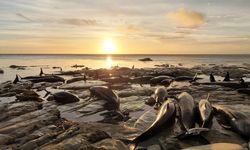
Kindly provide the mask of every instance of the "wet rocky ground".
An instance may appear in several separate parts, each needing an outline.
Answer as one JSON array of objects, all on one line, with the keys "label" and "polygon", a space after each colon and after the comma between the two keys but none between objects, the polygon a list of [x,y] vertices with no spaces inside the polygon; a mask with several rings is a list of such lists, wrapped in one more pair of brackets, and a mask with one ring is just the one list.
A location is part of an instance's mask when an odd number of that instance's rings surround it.
[{"label": "wet rocky ground", "polygon": [[[166,88],[169,97],[176,97],[183,92],[189,92],[197,103],[209,93],[211,105],[220,105],[226,107],[245,113],[250,119],[250,89],[241,87],[239,83],[239,78],[243,77],[248,85],[250,74],[250,64],[244,64],[241,66],[225,66],[212,64],[208,65],[196,65],[192,68],[176,67],[169,65],[161,65],[154,68],[143,68],[139,69],[135,68],[117,67],[110,69],[99,69],[81,68],[76,71],[66,71],[56,72],[53,74],[59,76],[67,80],[64,82],[39,82],[35,83],[28,80],[22,80],[15,84],[11,81],[1,82],[0,87],[0,149],[20,149],[24,150],[41,149],[53,149],[110,150],[125,150],[130,148],[130,140],[136,137],[144,131],[153,123],[156,118],[157,112],[152,106],[145,104],[153,95],[156,88],[164,86]],[[179,127],[175,126],[166,130],[139,144],[137,149],[148,149],[152,150],[169,149],[179,149],[208,144],[197,137],[191,137],[184,140],[180,140],[174,137],[180,131]],[[203,135],[210,144],[215,143],[232,143],[228,148],[243,149],[249,149],[249,140],[230,130],[224,128],[214,119],[211,129]],[[110,115],[106,100],[90,98],[90,93],[89,88],[94,86],[108,86],[120,97],[120,108],[121,112],[129,112],[129,117],[125,120],[118,117]],[[76,95],[81,101],[64,104],[47,100],[45,89],[53,94],[62,91],[66,91]],[[177,80],[178,77],[183,76],[192,78],[197,72],[200,79],[192,83],[185,80]],[[230,72],[232,81],[226,83],[222,82],[225,72]],[[218,82],[209,83],[209,73],[213,73]],[[153,78],[163,76],[164,80],[157,78],[154,81]],[[198,147],[199,150],[205,147]]]}]

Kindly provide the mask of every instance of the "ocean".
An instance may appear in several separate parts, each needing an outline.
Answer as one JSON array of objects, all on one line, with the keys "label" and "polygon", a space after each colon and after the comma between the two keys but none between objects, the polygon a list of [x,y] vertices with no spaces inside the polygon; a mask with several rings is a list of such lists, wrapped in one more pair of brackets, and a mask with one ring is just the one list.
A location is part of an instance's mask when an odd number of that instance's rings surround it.
[{"label": "ocean", "polygon": [[[62,67],[63,70],[74,70],[80,68],[72,68],[71,66],[76,65],[84,65],[87,67],[95,69],[100,68],[109,68],[113,66],[128,67],[144,68],[148,68],[155,67],[155,65],[169,64],[175,66],[192,67],[196,65],[206,64],[227,65],[237,65],[239,66],[245,63],[250,64],[250,55],[147,55],[143,54],[137,55],[98,55],[76,54],[43,54],[39,55],[31,54],[22,54],[18,55],[8,54],[2,54],[0,57],[0,68],[4,70],[4,74],[0,74],[0,82],[14,79],[16,74],[23,76],[34,75],[38,75],[42,67],[45,73],[52,73],[60,70],[56,69],[52,69],[52,67]],[[21,70],[13,69],[9,68],[10,65],[28,66],[25,70]],[[138,59],[149,57],[154,61],[146,62],[142,62]]]}]

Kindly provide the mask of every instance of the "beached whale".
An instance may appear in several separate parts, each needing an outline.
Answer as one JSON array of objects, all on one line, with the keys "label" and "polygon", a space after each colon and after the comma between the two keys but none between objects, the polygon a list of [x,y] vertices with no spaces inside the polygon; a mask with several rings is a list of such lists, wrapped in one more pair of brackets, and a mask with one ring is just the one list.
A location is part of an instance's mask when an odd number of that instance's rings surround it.
[{"label": "beached whale", "polygon": [[80,99],[76,96],[75,95],[68,92],[63,91],[54,93],[48,92],[50,91],[44,90],[47,92],[45,96],[44,97],[44,98],[48,96],[49,94],[50,96],[46,99],[49,101],[55,100],[57,102],[63,104],[71,103],[80,101]]},{"label": "beached whale", "polygon": [[227,129],[231,129],[233,131],[237,133],[243,137],[249,140],[250,138],[250,118],[244,114],[244,113],[233,110],[226,108],[225,108],[221,106],[213,106],[214,113],[217,120],[223,127]]},{"label": "beached whale", "polygon": [[211,104],[208,100],[209,98],[209,94],[207,98],[208,99],[201,99],[199,102],[199,111],[201,122],[202,125],[200,126],[205,128],[211,126],[213,117],[213,109]]},{"label": "beached whale", "polygon": [[193,97],[188,93],[186,92],[181,93],[178,97],[178,105],[179,109],[178,110],[180,113],[180,121],[182,124],[185,130],[187,130],[193,128],[195,125],[195,105]]},{"label": "beached whale", "polygon": [[131,141],[130,149],[135,149],[137,145],[137,144],[150,138],[161,131],[161,130],[165,128],[165,129],[172,126],[175,122],[176,110],[175,106],[175,102],[171,100],[168,100],[163,103],[158,112],[156,119],[148,129]]},{"label": "beached whale", "polygon": [[107,101],[107,102],[108,107],[106,107],[110,110],[119,110],[120,104],[120,100],[117,94],[113,92],[113,90],[105,86],[94,86],[89,89],[90,91],[90,98],[93,97],[103,99]]},{"label": "beached whale", "polygon": [[47,82],[52,82],[50,83],[57,82],[64,82],[65,80],[64,78],[54,75],[38,76],[32,76],[22,77],[18,75],[16,75],[16,77],[14,81],[13,82],[15,85],[18,81],[19,82],[22,80],[31,81],[32,83]]},{"label": "beached whale", "polygon": [[165,99],[167,96],[167,92],[165,88],[166,87],[160,87],[156,89],[155,92],[155,99],[156,105],[155,103],[156,107],[159,107],[161,104],[162,106],[162,104],[165,100]]}]

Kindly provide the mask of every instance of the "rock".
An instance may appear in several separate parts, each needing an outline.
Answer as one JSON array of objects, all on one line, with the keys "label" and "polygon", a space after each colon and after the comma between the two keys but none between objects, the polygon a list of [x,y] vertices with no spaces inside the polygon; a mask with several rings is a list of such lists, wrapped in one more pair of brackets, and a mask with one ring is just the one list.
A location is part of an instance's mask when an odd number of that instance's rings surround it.
[{"label": "rock", "polygon": [[219,150],[223,149],[230,150],[243,150],[243,147],[237,144],[229,143],[217,143],[213,144],[200,146],[196,146],[184,149],[182,150]]},{"label": "rock", "polygon": [[78,97],[82,99],[86,99],[86,98],[90,97],[90,91],[88,90],[73,90],[69,91],[69,92],[74,94],[78,96]]},{"label": "rock", "polygon": [[11,97],[16,95],[16,93],[14,92],[6,92],[8,93],[4,93],[0,94],[0,97]]},{"label": "rock", "polygon": [[[208,82],[200,83],[196,82],[192,84],[197,85],[218,85],[224,87],[226,87],[234,89],[241,89],[242,87],[242,85],[237,81],[231,81],[227,82]],[[250,85],[249,81],[248,83],[247,81],[246,84]]]},{"label": "rock", "polygon": [[90,145],[90,143],[83,138],[85,137],[81,134],[75,136],[68,138],[67,138],[58,143],[48,145],[41,148],[41,150],[63,150],[61,149],[68,150],[73,150],[77,149],[86,150],[97,150],[97,149],[93,147],[95,146]]},{"label": "rock", "polygon": [[4,96],[11,95],[12,97],[13,92],[19,94],[17,93],[21,93],[30,89],[31,89],[32,85],[32,82],[28,81],[19,82],[16,84],[14,84],[10,81],[6,81],[8,82],[4,82],[0,84],[0,95]]},{"label": "rock", "polygon": [[56,88],[58,87],[56,86],[60,86],[64,83],[62,82],[57,82],[53,83],[45,82],[40,82],[38,83],[34,83],[32,87],[32,89],[37,89],[39,91],[45,90],[47,87]]},{"label": "rock", "polygon": [[75,68],[82,68],[86,66],[84,65],[78,65],[76,64],[70,67]]},{"label": "rock", "polygon": [[[6,120],[0,122],[0,140],[3,144],[0,144],[0,149],[4,149],[7,147],[11,147],[14,149],[28,149],[32,149],[37,148],[37,147],[45,142],[49,142],[45,139],[51,140],[52,139],[48,137],[53,137],[54,133],[58,132],[58,130],[52,134],[48,134],[51,132],[48,132],[48,130],[56,130],[55,128],[53,129],[48,126],[56,122],[59,118],[59,112],[55,107],[50,105],[51,106],[45,105],[45,109],[34,109],[27,107],[30,103],[31,104],[30,106],[35,103],[39,103],[38,102],[34,102],[28,101],[30,102],[21,102],[22,105],[19,105],[20,102],[9,105],[7,111],[6,109],[5,113],[8,114],[8,119],[4,119]],[[42,127],[46,127],[47,130],[43,130],[46,132],[42,133],[44,131],[39,129],[45,129]],[[36,130],[41,130],[40,131],[40,133],[36,134],[35,133]],[[21,106],[25,106],[26,107],[21,107]],[[48,133],[45,135],[44,133]],[[55,127],[58,129],[60,128]]]},{"label": "rock", "polygon": [[95,143],[102,140],[107,138],[111,138],[110,135],[109,136],[106,132],[98,130],[92,133],[88,133],[87,136],[87,140],[91,143]]},{"label": "rock", "polygon": [[128,150],[128,148],[124,143],[119,140],[113,139],[105,139],[95,144],[95,146],[99,148],[99,149],[108,150]]},{"label": "rock", "polygon": [[25,70],[27,66],[23,66],[15,65],[10,65],[9,68],[20,70]]},{"label": "rock", "polygon": [[0,115],[0,121],[6,118],[7,118],[7,112],[6,114],[7,108],[7,104],[4,104],[0,105],[0,112],[2,112]]},{"label": "rock", "polygon": [[104,78],[100,80],[113,84],[122,83],[130,83],[132,80],[128,77],[111,77],[109,78]]},{"label": "rock", "polygon": [[154,92],[155,88],[145,87],[131,87],[133,88],[126,89],[119,91],[117,91],[118,96],[120,97],[124,97],[137,96],[151,96]]},{"label": "rock", "polygon": [[86,81],[86,77],[82,76],[78,77],[72,78],[66,81],[67,84],[73,83],[79,81]]},{"label": "rock", "polygon": [[88,89],[93,86],[100,86],[107,85],[107,82],[96,80],[88,80],[87,82],[83,81],[74,82],[72,83],[63,85],[58,88],[62,89],[75,90],[85,89]]},{"label": "rock", "polygon": [[239,93],[242,93],[250,95],[250,88],[241,88],[237,90]]},{"label": "rock", "polygon": [[141,58],[143,59],[139,59],[139,61],[154,61],[150,58]]},{"label": "rock", "polygon": [[25,91],[22,93],[16,95],[17,101],[36,101],[40,102],[44,100],[38,97],[40,96],[36,93],[37,92],[26,90],[28,91]]},{"label": "rock", "polygon": [[32,112],[37,110],[42,109],[42,103],[41,103],[34,101],[23,101],[25,102],[12,103],[12,104],[7,106],[7,110],[6,115],[7,113],[8,118],[13,118],[15,116],[20,116],[27,113]]},{"label": "rock", "polygon": [[[14,140],[14,138],[8,135],[2,134],[0,134],[0,145],[3,145],[9,142]],[[1,148],[1,147],[0,146],[0,148]]]},{"label": "rock", "polygon": [[161,146],[159,145],[150,145],[152,146],[148,146],[147,149],[148,150],[161,150]]},{"label": "rock", "polygon": [[56,75],[71,75],[73,76],[78,75],[82,75],[80,74],[85,73],[85,71],[83,68],[82,70],[68,71],[59,71],[61,72]]},{"label": "rock", "polygon": [[[169,76],[166,76],[163,75],[155,77],[150,80],[150,84],[154,85],[159,84],[164,84],[165,81],[166,83],[168,79],[170,82],[171,82],[173,78]],[[161,82],[164,81],[163,83]]]},{"label": "rock", "polygon": [[131,82],[135,84],[149,84],[150,80],[155,76],[153,76],[147,75],[149,76],[145,76],[137,77],[133,78]]},{"label": "rock", "polygon": [[176,138],[169,137],[164,140],[162,139],[159,140],[160,144],[163,149],[164,150],[179,150],[183,148],[184,147],[182,142],[180,141]]}]

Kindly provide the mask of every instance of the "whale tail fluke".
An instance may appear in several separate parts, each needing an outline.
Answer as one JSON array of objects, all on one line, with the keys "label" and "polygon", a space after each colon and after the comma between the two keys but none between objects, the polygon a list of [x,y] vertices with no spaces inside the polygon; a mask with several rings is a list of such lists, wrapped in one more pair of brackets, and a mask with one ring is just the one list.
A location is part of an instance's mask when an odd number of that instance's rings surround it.
[{"label": "whale tail fluke", "polygon": [[40,74],[39,74],[41,77],[44,73],[42,68],[40,68]]},{"label": "whale tail fluke", "polygon": [[44,89],[44,90],[46,93],[44,97],[42,98],[45,98],[52,93],[46,90],[48,89]]}]

